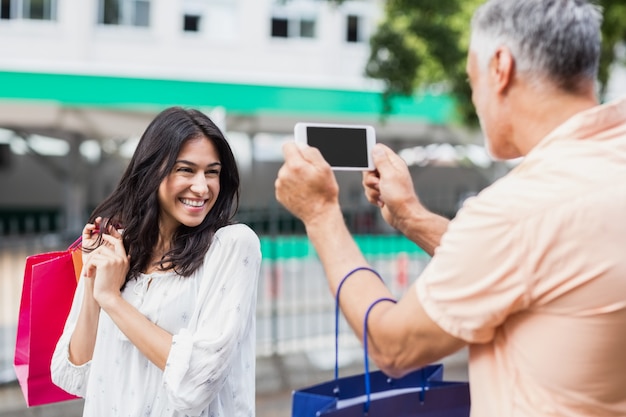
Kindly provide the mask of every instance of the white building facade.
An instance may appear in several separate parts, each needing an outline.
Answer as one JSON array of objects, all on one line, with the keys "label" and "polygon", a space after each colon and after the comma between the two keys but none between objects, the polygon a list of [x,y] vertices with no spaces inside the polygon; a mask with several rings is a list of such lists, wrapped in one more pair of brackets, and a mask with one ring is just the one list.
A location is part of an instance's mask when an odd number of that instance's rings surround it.
[{"label": "white building facade", "polygon": [[[56,104],[56,109],[88,106],[121,110],[152,109],[174,104],[223,109],[228,118],[233,115],[234,128],[246,131],[286,131],[292,128],[292,121],[304,117],[340,119],[375,118],[380,111],[379,84],[363,75],[369,51],[368,39],[381,16],[383,0],[369,0],[336,2],[317,0],[0,0],[0,69],[2,124],[11,123],[10,115],[20,121],[15,107],[25,100]],[[451,102],[445,97],[422,97],[417,100],[407,99],[398,106],[398,118],[444,124],[451,115]],[[244,125],[244,119],[257,125],[251,127]]]},{"label": "white building facade", "polygon": [[[242,205],[265,206],[273,202],[273,177],[280,161],[280,144],[291,138],[295,122],[304,121],[374,124],[380,141],[447,141],[449,133],[442,128],[453,116],[453,101],[447,96],[425,95],[399,99],[394,104],[394,113],[383,123],[379,122],[382,107],[379,82],[363,75],[369,52],[369,38],[383,14],[384,0],[347,0],[340,2],[321,0],[0,0],[0,193],[0,219],[39,209],[52,213],[60,207],[73,230],[84,222],[85,207],[92,207],[109,194],[138,138],[157,112],[171,105],[200,108],[208,113],[226,132],[243,169]],[[16,227],[0,224],[0,230]]]}]

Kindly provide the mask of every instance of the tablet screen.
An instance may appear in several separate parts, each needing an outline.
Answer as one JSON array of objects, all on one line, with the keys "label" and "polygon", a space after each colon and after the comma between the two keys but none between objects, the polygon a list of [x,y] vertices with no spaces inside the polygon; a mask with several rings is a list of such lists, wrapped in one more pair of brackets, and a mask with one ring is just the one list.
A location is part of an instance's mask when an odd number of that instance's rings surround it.
[{"label": "tablet screen", "polygon": [[365,129],[357,128],[341,128],[329,127],[307,126],[307,139],[308,145],[318,148],[325,159],[332,167],[343,167],[368,168],[367,139],[367,133]]}]

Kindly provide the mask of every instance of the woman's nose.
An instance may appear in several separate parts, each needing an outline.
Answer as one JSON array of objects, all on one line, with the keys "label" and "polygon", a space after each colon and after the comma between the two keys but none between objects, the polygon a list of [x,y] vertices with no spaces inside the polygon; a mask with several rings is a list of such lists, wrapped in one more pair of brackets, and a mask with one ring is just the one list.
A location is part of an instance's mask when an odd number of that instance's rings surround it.
[{"label": "woman's nose", "polygon": [[206,179],[203,173],[199,173],[193,177],[192,183],[190,187],[191,191],[198,194],[204,194],[208,189],[208,187]]}]

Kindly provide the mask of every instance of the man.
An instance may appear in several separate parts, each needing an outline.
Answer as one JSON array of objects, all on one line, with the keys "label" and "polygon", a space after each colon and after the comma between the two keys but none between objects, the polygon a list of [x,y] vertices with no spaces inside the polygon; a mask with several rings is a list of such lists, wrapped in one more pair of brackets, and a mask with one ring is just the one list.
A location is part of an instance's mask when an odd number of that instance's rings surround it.
[{"label": "man", "polygon": [[[595,95],[595,80],[599,58],[601,14],[596,7],[582,0],[489,0],[477,10],[472,21],[472,37],[467,66],[475,106],[492,156],[499,159],[525,157],[514,170],[466,203],[451,222],[425,210],[416,195],[405,163],[387,147],[378,143],[373,154],[377,170],[363,175],[367,199],[379,206],[385,220],[434,256],[426,269],[398,303],[380,303],[371,311],[369,325],[370,354],[380,368],[390,376],[398,376],[442,358],[469,344],[469,369],[473,416],[626,416],[626,227],[626,100],[600,106]],[[277,199],[304,223],[309,237],[321,258],[332,293],[346,272],[367,263],[345,227],[338,201],[338,186],[329,167],[316,149],[287,144],[284,148],[285,162],[275,183]],[[372,301],[391,294],[370,271],[359,270],[344,283],[340,301],[344,315],[360,338],[364,313]]]}]

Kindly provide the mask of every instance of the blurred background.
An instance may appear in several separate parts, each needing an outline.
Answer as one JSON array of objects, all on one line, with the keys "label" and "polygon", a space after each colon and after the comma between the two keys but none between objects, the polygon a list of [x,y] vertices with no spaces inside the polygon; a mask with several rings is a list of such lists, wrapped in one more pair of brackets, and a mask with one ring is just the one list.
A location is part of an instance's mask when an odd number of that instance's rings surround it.
[{"label": "blurred background", "polygon": [[[160,110],[173,105],[198,108],[210,116],[225,132],[237,158],[242,178],[242,198],[238,220],[251,226],[261,238],[263,254],[257,314],[257,416],[289,416],[291,390],[332,378],[333,360],[333,299],[326,287],[322,269],[299,221],[280,208],[274,197],[273,182],[282,162],[281,145],[293,139],[293,126],[298,121],[372,124],[379,140],[399,152],[409,166],[419,196],[428,208],[452,219],[463,202],[506,173],[516,162],[493,162],[487,153],[470,102],[464,71],[470,15],[481,0],[425,2],[357,0],[0,0],[0,416],[80,415],[81,401],[27,409],[16,384],[12,363],[25,257],[36,253],[65,249],[79,234],[92,209],[114,189],[146,125]],[[347,224],[372,265],[378,269],[393,292],[400,297],[429,261],[428,255],[385,225],[376,208],[369,205],[363,196],[360,172],[337,172]],[[597,90],[604,101],[626,93],[625,51],[626,9],[617,1],[602,1],[605,12],[603,58]],[[343,322],[340,361],[343,373],[361,372],[363,360],[359,344]],[[465,351],[444,360],[449,378],[467,379]]]}]

